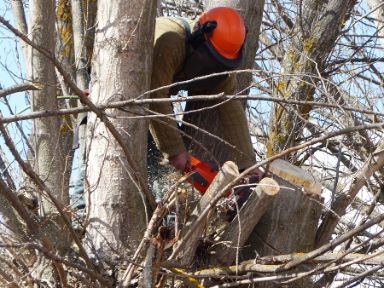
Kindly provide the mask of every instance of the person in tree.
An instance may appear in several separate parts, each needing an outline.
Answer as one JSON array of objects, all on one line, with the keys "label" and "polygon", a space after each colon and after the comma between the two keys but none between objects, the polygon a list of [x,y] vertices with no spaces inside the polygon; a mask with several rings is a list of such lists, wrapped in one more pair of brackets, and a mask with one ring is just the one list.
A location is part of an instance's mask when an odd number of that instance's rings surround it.
[{"label": "person in tree", "polygon": [[[202,76],[225,71],[232,71],[242,64],[246,34],[246,29],[242,18],[234,9],[227,7],[217,7],[205,12],[194,22],[183,18],[171,17],[160,17],[156,19],[152,75],[151,80],[151,88],[153,89]],[[243,104],[238,100],[224,101],[218,108],[218,113],[224,133],[224,140],[235,146],[229,159],[236,163],[241,171],[255,164],[256,162]],[[163,118],[150,121],[150,131],[160,151],[166,155],[173,166],[181,172],[188,170],[190,165],[190,158],[174,118]],[[174,86],[170,89],[162,89],[152,93],[150,98],[165,98],[169,95],[176,94],[180,90],[186,90],[191,95],[202,95],[223,93],[229,95],[234,95],[236,91],[236,78],[234,74],[230,74],[225,74]],[[152,103],[149,108],[157,113],[168,115],[173,114],[173,108],[170,102]],[[261,171],[257,170],[254,172],[261,178]]]},{"label": "person in tree", "polygon": [[[242,17],[233,8],[219,7],[210,10],[202,14],[197,21],[191,21],[183,18],[161,17],[156,18],[153,61],[153,67],[151,79],[151,89],[157,88],[181,81],[218,72],[232,71],[240,66],[243,59],[246,31]],[[219,107],[219,118],[225,132],[225,140],[237,148],[233,150],[230,159],[238,165],[240,171],[250,167],[256,163],[243,104],[238,99],[222,103]],[[175,119],[161,118],[161,121],[155,120],[150,121],[150,131],[160,151],[166,154],[171,164],[179,171],[183,173],[190,168],[190,156],[187,151]],[[172,94],[177,94],[178,90],[187,90],[190,95],[223,93],[230,95],[235,94],[236,88],[235,74],[224,74],[205,79],[191,82],[187,84],[174,86],[170,89],[162,89],[150,94],[152,98],[164,98]],[[79,176],[75,177],[70,190],[71,206],[78,209],[78,214],[82,217],[85,206],[83,185],[85,173],[85,144],[79,153]],[[169,101],[160,103],[152,103],[149,108],[157,113],[168,115],[173,113],[173,106]],[[262,172],[256,168],[255,173],[259,180],[262,176]]]}]

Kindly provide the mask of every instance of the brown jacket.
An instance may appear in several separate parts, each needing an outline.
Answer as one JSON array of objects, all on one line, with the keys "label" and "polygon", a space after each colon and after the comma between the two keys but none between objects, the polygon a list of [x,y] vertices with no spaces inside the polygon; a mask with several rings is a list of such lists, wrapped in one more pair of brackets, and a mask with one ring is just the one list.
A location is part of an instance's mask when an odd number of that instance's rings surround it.
[{"label": "brown jacket", "polygon": [[[158,17],[156,22],[154,48],[153,67],[151,82],[151,89],[169,85],[172,84],[174,77],[182,68],[185,61],[186,53],[186,33],[183,25],[180,19],[164,17]],[[228,101],[219,106],[219,113],[220,121],[226,132],[224,136],[226,141],[236,146],[243,153],[233,152],[232,160],[241,168],[247,168],[255,163],[255,158],[249,133],[246,116],[240,101]],[[172,115],[173,111],[172,104],[168,102],[164,103],[150,104],[150,109],[158,113],[171,116],[167,118],[159,118],[167,124],[160,123],[154,120],[150,124],[150,130],[159,149],[168,156],[172,156],[185,151],[185,147],[181,135],[178,130],[176,122]],[[234,95],[236,87],[236,80],[234,75],[231,75],[218,85],[209,91],[211,95],[223,92],[229,95]],[[151,98],[164,98],[168,97],[169,89],[162,89],[151,94]]]}]

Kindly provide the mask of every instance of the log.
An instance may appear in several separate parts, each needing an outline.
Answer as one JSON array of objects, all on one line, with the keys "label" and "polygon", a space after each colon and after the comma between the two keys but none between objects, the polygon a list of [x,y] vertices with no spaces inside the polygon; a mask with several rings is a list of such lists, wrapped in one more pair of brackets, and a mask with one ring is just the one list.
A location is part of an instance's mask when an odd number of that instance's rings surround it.
[{"label": "log", "polygon": [[182,265],[189,265],[192,263],[197,247],[208,222],[209,214],[204,221],[202,221],[195,227],[193,232],[187,240],[183,237],[194,225],[196,220],[199,216],[201,212],[205,209],[217,193],[219,191],[227,185],[239,175],[238,169],[235,163],[228,161],[222,167],[222,168],[216,176],[208,189],[202,197],[192,213],[191,218],[187,223],[181,233],[181,239],[176,246],[183,245],[180,253],[178,258],[179,258]]},{"label": "log", "polygon": [[280,177],[285,180],[296,186],[301,187],[306,194],[316,197],[320,197],[322,188],[322,185],[316,181],[316,179],[308,172],[299,167],[295,166],[284,160],[280,159],[277,159],[270,163],[269,167],[269,171],[273,174]]},{"label": "log", "polygon": [[244,204],[239,213],[231,222],[225,230],[220,240],[219,244],[214,247],[216,247],[210,261],[212,265],[218,266],[216,265],[224,266],[232,264],[239,250],[235,247],[241,248],[245,243],[256,225],[275,197],[279,193],[280,188],[277,182],[271,178],[263,178],[254,189],[246,203]]}]

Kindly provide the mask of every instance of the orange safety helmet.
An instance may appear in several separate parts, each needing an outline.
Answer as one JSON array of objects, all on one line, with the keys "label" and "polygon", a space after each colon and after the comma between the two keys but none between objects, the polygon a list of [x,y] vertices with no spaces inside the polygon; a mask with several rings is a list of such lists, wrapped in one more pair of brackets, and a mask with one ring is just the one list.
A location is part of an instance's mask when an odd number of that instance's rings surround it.
[{"label": "orange safety helmet", "polygon": [[204,35],[216,51],[220,55],[228,59],[233,60],[242,56],[241,52],[246,36],[246,29],[242,18],[235,9],[227,7],[218,7],[209,10],[201,15],[198,21],[200,27],[204,26],[204,24],[212,22],[216,23],[216,27],[208,34]]}]

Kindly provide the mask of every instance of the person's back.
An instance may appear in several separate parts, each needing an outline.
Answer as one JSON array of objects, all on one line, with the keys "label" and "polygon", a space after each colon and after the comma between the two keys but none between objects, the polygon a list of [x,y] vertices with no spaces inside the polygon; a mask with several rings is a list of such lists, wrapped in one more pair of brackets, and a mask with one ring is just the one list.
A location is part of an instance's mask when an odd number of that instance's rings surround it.
[{"label": "person's back", "polygon": [[[154,89],[182,81],[188,81],[181,84],[177,84],[169,89],[161,89],[151,94],[151,98],[166,98],[171,94],[175,94],[180,90],[187,90],[189,95],[208,94],[214,94],[223,93],[229,95],[235,94],[236,88],[236,82],[235,75],[223,73],[218,76],[211,77],[210,74],[234,70],[241,65],[243,58],[243,46],[245,39],[245,28],[242,18],[235,10],[225,7],[218,7],[203,13],[195,23],[177,18],[160,17],[156,21],[151,89]],[[150,121],[150,129],[159,150],[167,155],[172,165],[182,172],[189,166],[189,156],[186,150],[175,120],[172,116],[173,110],[171,102],[150,104],[150,109],[156,114],[165,116]],[[224,139],[239,149],[233,152],[232,159],[241,169],[247,168],[255,163],[255,158],[248,129],[247,120],[241,103],[236,100],[222,102],[218,109],[220,121],[225,131]],[[206,76],[197,81],[191,79],[202,76]]]}]

